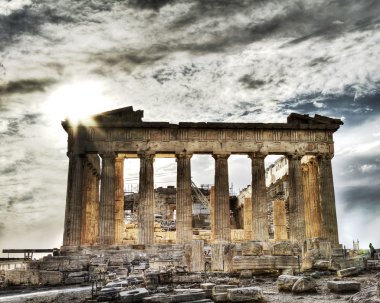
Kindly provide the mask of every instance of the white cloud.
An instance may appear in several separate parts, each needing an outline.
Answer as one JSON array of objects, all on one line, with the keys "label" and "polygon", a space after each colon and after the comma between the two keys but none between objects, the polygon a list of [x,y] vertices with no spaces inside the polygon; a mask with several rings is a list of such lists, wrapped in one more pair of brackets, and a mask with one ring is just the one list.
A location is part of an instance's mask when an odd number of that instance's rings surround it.
[{"label": "white cloud", "polygon": [[7,15],[11,14],[14,10],[17,10],[22,8],[25,6],[33,4],[31,0],[7,0],[5,1],[0,2],[0,15]]}]

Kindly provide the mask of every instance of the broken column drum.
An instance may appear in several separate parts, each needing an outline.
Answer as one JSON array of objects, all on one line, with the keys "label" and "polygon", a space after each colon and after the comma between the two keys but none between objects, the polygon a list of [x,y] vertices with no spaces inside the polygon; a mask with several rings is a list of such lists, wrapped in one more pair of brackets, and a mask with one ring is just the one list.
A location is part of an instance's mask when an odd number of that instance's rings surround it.
[{"label": "broken column drum", "polygon": [[[252,194],[250,198],[252,215],[244,213],[245,234],[250,240],[267,241],[268,237],[267,207],[268,203],[265,192],[265,179],[264,160],[266,155],[281,154],[289,158],[289,195],[290,237],[292,241],[301,243],[310,235],[318,235],[329,240],[334,244],[338,244],[338,235],[331,161],[334,151],[333,133],[343,124],[341,120],[317,115],[313,117],[293,113],[288,116],[287,123],[198,123],[182,122],[178,124],[171,124],[167,122],[142,122],[143,111],[134,111],[132,106],[98,114],[79,124],[64,120],[62,125],[68,135],[68,153],[69,161],[63,247],[71,248],[89,245],[113,246],[123,244],[123,161],[127,158],[138,158],[140,162],[138,213],[138,244],[147,245],[154,244],[154,159],[158,157],[176,157],[177,161],[177,243],[190,244],[192,240],[191,215],[191,154],[209,154],[215,158],[215,186],[211,214],[213,242],[218,243],[231,242],[231,234],[229,215],[228,160],[229,155],[247,155],[252,160]],[[302,156],[313,156],[316,160],[312,168],[315,175],[306,178],[302,170],[301,160]],[[312,230],[309,227],[312,214],[317,214],[318,227]],[[305,192],[305,186],[311,186],[310,191]]]}]

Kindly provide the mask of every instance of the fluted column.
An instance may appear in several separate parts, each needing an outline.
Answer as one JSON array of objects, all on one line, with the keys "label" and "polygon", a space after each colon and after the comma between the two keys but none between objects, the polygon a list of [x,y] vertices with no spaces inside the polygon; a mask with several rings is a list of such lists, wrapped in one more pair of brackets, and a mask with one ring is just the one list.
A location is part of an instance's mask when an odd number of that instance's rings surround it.
[{"label": "fluted column", "polygon": [[215,230],[216,226],[215,221],[215,186],[211,186],[210,191],[210,229],[211,227],[210,238],[211,242],[214,242],[215,238]]},{"label": "fluted column", "polygon": [[255,240],[264,241],[269,240],[268,225],[268,211],[265,180],[265,167],[264,163],[265,155],[257,153],[253,153],[248,156],[251,158],[252,172],[252,218],[253,236]]},{"label": "fluted column", "polygon": [[116,157],[115,162],[115,243],[118,244],[122,243],[123,239],[124,229],[124,157]]},{"label": "fluted column", "polygon": [[215,219],[214,238],[216,242],[231,241],[230,220],[229,193],[228,166],[228,154],[214,154],[213,156],[215,160],[215,198],[214,213]]},{"label": "fluted column", "polygon": [[318,174],[318,167],[313,158],[307,163],[302,165],[303,169],[303,183],[304,191],[305,213],[306,237],[309,238],[317,238],[321,237],[321,222],[322,218],[321,213],[319,193]]},{"label": "fluted column", "polygon": [[82,195],[83,177],[84,159],[84,155],[68,153],[69,161],[69,166],[67,188],[67,193],[65,215],[64,233],[63,242],[63,246],[75,246],[81,244],[82,218]]},{"label": "fluted column", "polygon": [[289,220],[290,236],[290,240],[303,244],[304,240],[306,239],[305,224],[304,201],[303,191],[303,187],[301,165],[301,155],[288,155],[289,169],[288,176],[289,174]]},{"label": "fluted column", "polygon": [[273,201],[273,214],[274,236],[274,240],[277,241],[281,241],[286,240],[288,239],[287,235],[286,220],[286,212],[285,201],[283,200],[277,200]]},{"label": "fluted column", "polygon": [[328,239],[334,245],[339,244],[338,235],[337,217],[336,214],[335,198],[333,180],[331,161],[333,155],[328,154],[326,155],[322,155],[318,157],[319,175],[319,186],[320,200],[322,219],[322,237]]},{"label": "fluted column", "polygon": [[91,193],[91,206],[90,213],[91,211],[90,228],[90,244],[94,244],[98,242],[99,238],[99,229],[98,225],[99,219],[99,193],[100,177],[99,172],[95,171],[93,171],[93,173],[91,177],[91,188],[92,186]]},{"label": "fluted column", "polygon": [[101,154],[102,161],[101,184],[100,198],[99,221],[99,240],[100,244],[105,245],[111,245],[115,243],[115,154],[112,152],[109,153]]},{"label": "fluted column", "polygon": [[89,239],[91,235],[90,231],[91,209],[91,189],[92,189],[91,185],[91,181],[92,171],[89,163],[86,159],[83,171],[83,175],[82,196],[82,229],[81,244],[90,244],[90,239]]},{"label": "fluted column", "polygon": [[247,240],[252,240],[254,239],[253,232],[253,221],[252,202],[252,198],[250,197],[248,198],[244,198],[244,239]]},{"label": "fluted column", "polygon": [[191,185],[191,154],[182,153],[184,154],[176,154],[177,168],[177,181],[176,204],[176,243],[181,244],[188,244],[192,243],[192,208]]},{"label": "fluted column", "polygon": [[154,170],[153,166],[154,158],[154,154],[146,153],[142,153],[138,155],[140,159],[139,189],[138,216],[138,244],[154,244]]}]

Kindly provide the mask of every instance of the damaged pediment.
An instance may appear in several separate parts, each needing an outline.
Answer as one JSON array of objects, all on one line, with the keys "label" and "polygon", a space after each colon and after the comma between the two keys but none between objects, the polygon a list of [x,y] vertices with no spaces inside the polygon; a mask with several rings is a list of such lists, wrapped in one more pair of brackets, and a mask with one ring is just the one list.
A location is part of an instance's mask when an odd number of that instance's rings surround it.
[{"label": "damaged pediment", "polygon": [[109,121],[116,122],[114,121],[129,122],[142,122],[143,115],[143,111],[141,110],[134,111],[132,106],[121,108],[115,110],[104,112],[96,115],[92,117],[95,121],[100,122],[105,122]]},{"label": "damaged pediment", "polygon": [[338,129],[340,125],[343,125],[343,122],[339,119],[332,118],[316,114],[312,117],[311,117],[307,114],[302,114],[292,113],[288,116],[287,121],[288,122],[286,123],[299,125],[300,124],[306,124],[310,125],[323,124],[336,125]]}]

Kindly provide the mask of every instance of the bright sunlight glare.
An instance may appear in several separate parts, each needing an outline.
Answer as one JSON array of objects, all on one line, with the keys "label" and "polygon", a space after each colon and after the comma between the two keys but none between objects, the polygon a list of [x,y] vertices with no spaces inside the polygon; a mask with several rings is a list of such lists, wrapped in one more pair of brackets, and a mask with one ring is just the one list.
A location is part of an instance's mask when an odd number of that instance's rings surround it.
[{"label": "bright sunlight glare", "polygon": [[112,108],[112,102],[103,94],[104,86],[101,82],[95,81],[82,82],[76,82],[60,86],[54,91],[50,95],[43,109],[45,113],[53,123],[67,119],[74,123],[88,119],[89,116],[109,110]]}]

